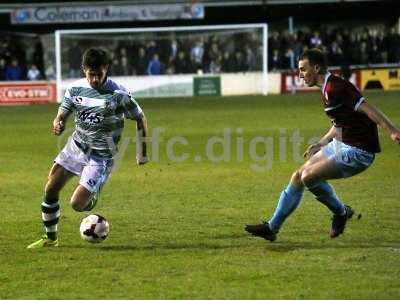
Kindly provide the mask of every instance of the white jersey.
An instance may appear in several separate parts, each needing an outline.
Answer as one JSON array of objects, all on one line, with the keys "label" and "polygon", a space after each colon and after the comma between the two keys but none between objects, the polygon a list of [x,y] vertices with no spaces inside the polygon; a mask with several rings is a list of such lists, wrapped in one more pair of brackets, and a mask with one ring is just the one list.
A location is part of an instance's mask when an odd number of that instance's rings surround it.
[{"label": "white jersey", "polygon": [[108,78],[100,89],[93,89],[85,78],[71,84],[67,89],[59,110],[69,113],[75,112],[75,130],[72,137],[83,149],[89,149],[97,155],[102,157],[109,158],[113,157],[117,151],[117,145],[120,139],[124,125],[124,117],[131,119],[141,119],[143,116],[143,111],[127,89]]}]

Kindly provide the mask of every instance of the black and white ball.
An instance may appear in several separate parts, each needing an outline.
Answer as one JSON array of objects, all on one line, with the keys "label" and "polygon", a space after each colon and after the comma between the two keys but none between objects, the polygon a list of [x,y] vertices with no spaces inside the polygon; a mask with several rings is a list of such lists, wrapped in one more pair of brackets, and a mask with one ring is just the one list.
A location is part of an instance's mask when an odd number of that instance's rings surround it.
[{"label": "black and white ball", "polygon": [[102,216],[96,214],[92,214],[82,219],[80,226],[80,232],[82,239],[88,242],[93,243],[99,243],[105,240],[109,233],[109,224],[107,220]]}]

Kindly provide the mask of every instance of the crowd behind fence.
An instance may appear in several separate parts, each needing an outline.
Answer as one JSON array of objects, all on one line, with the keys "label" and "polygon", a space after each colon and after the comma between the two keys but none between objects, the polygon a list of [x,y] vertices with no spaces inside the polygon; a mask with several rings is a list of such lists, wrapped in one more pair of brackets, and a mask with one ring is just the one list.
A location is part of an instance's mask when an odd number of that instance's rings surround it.
[{"label": "crowd behind fence", "polygon": [[[109,39],[104,47],[110,51],[111,59],[110,74],[116,76],[177,74],[208,73],[239,72],[262,71],[262,36],[259,32],[214,33],[175,35],[152,37],[145,37],[140,36],[123,39],[117,36],[113,39]],[[80,42],[72,41],[64,43],[70,45],[63,55],[67,57],[62,69],[65,77],[75,78],[80,69],[80,60],[83,49],[98,44],[92,40],[84,40]],[[66,40],[72,40],[69,36]]]},{"label": "crowd behind fence", "polygon": [[[228,38],[213,34],[198,36],[188,39],[171,38],[140,40],[119,40],[103,45],[110,50],[111,58],[110,75],[119,76],[177,74],[204,73],[230,73],[258,71],[262,71],[262,40],[254,34],[243,34],[235,34]],[[268,41],[268,69],[273,72],[289,69],[294,67],[300,53],[308,48],[317,47],[326,51],[329,66],[338,66],[382,64],[400,64],[400,35],[396,27],[377,26],[360,28],[332,26],[324,28],[313,29],[306,27],[297,30],[291,34],[284,30],[270,30]],[[13,33],[3,33],[0,38],[0,81],[55,79],[55,69],[54,62],[45,61],[42,40],[37,36],[17,35]],[[63,78],[76,78],[82,75],[80,70],[81,54],[88,45],[81,42],[72,40],[68,45],[62,49],[64,57],[63,70]]]},{"label": "crowd behind fence", "polygon": [[291,56],[296,62],[300,53],[309,48],[316,47],[322,49],[327,55],[328,65],[333,66],[339,66],[360,65],[365,66],[377,64],[396,64],[400,63],[400,35],[395,27],[366,27],[357,29],[340,27],[330,27],[323,30],[299,30],[292,34],[275,31],[270,34],[268,51],[269,55],[269,71],[288,69],[291,67]]}]

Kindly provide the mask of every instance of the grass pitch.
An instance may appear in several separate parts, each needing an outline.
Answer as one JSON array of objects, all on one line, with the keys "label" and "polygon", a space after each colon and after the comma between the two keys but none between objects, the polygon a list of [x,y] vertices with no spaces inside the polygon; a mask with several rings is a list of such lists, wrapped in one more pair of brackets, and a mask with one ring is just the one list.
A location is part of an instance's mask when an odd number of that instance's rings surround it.
[{"label": "grass pitch", "polygon": [[[111,224],[110,236],[103,244],[90,245],[79,238],[79,222],[87,214],[74,212],[67,202],[78,180],[71,181],[61,194],[60,248],[54,249],[29,250],[25,247],[42,235],[40,208],[43,187],[54,157],[65,140],[51,135],[51,123],[57,109],[55,105],[9,107],[0,107],[0,217],[1,223],[0,246],[0,299],[325,299],[400,299],[400,203],[399,168],[400,148],[390,140],[386,132],[380,131],[382,152],[369,170],[353,178],[333,182],[339,196],[363,215],[360,221],[352,220],[343,236],[333,240],[329,239],[330,213],[307,192],[295,214],[286,222],[275,243],[249,237],[243,230],[243,224],[257,222],[272,215],[281,190],[287,183],[292,172],[301,164],[297,156],[311,138],[323,135],[330,126],[319,101],[320,94],[286,96],[139,100],[149,119],[150,133],[161,130],[160,146],[151,149],[156,161],[140,167],[135,164],[135,123],[128,121],[121,144],[121,159],[104,189],[99,203],[94,212],[106,216]],[[394,121],[400,125],[400,93],[369,92],[364,94]],[[296,132],[305,140],[298,148],[290,142]]]}]

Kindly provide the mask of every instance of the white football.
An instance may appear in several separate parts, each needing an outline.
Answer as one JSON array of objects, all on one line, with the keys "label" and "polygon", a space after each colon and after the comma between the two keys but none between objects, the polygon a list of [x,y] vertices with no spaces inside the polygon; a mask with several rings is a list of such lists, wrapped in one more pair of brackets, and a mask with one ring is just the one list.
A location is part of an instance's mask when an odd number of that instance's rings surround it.
[{"label": "white football", "polygon": [[96,214],[92,214],[82,219],[80,226],[80,234],[83,240],[87,241],[91,243],[99,243],[105,240],[109,233],[109,224],[107,220],[102,216]]}]

